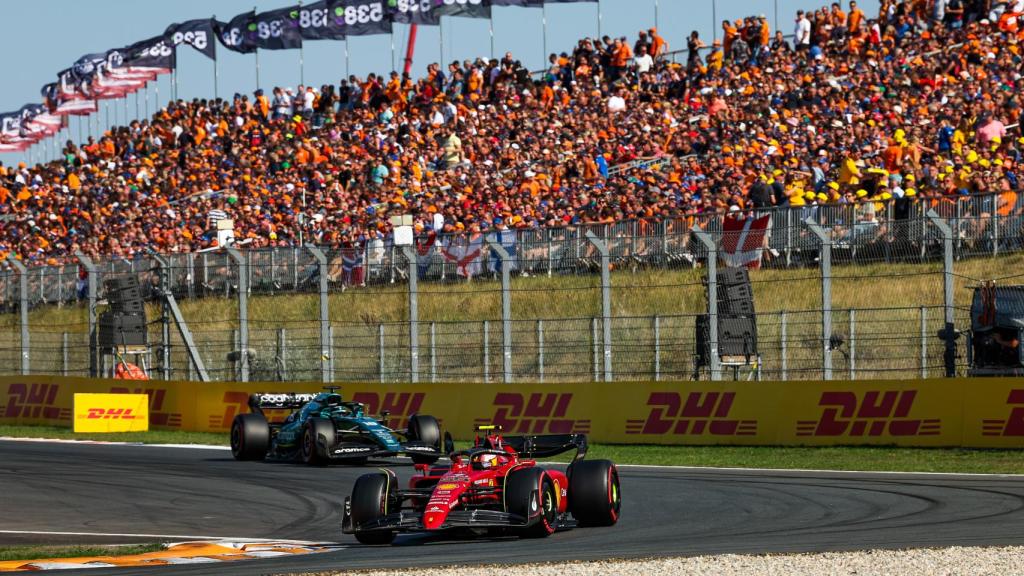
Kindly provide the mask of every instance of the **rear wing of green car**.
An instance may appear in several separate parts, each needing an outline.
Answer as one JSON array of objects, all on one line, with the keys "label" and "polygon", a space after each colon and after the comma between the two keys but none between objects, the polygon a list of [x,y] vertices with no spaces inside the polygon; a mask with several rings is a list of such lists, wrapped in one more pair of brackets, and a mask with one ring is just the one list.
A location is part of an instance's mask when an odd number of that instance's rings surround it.
[{"label": "rear wing of green car", "polygon": [[296,410],[315,399],[318,394],[312,393],[255,393],[250,395],[248,403],[251,412],[262,414],[264,409],[275,410],[287,409],[290,410]]}]

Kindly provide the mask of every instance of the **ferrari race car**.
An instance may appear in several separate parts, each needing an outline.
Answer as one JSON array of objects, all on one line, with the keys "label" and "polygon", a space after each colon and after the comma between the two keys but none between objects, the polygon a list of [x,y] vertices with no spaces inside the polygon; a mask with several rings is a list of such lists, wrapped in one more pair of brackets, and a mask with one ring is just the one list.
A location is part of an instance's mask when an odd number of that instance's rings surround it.
[{"label": "ferrari race car", "polygon": [[[472,449],[450,453],[451,464],[447,466],[418,465],[407,489],[400,489],[395,472],[388,470],[364,475],[357,479],[350,497],[345,498],[342,523],[343,533],[354,535],[363,544],[386,544],[393,541],[397,532],[434,532],[463,529],[490,534],[510,534],[522,537],[545,537],[555,532],[577,526],[609,526],[617,523],[620,513],[621,497],[617,467],[609,460],[584,460],[587,447],[586,436],[581,434],[503,437],[498,426],[480,426]],[[576,449],[576,454],[565,472],[538,466],[535,459],[553,456]]]},{"label": "ferrari race car", "polygon": [[[261,460],[268,457],[282,459],[299,459],[307,464],[323,465],[333,461],[362,465],[371,457],[385,457],[403,453],[409,455],[416,464],[433,464],[444,454],[440,428],[436,419],[427,415],[415,414],[409,417],[407,430],[393,430],[385,425],[388,413],[384,412],[378,417],[367,415],[363,403],[343,401],[336,387],[327,387],[325,392],[315,394],[293,393],[255,393],[249,397],[250,412],[236,416],[231,426],[230,441],[233,456],[238,460]],[[282,423],[270,422],[263,410],[291,410]]]}]

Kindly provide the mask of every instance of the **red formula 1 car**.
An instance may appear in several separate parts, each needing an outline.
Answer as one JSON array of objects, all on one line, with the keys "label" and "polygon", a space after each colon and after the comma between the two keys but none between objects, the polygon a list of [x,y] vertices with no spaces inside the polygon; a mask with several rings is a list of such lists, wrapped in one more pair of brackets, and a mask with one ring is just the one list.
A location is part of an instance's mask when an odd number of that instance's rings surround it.
[{"label": "red formula 1 car", "polygon": [[[480,426],[472,449],[450,453],[451,464],[447,466],[416,465],[417,474],[410,479],[408,488],[401,490],[395,473],[389,469],[357,478],[352,494],[344,502],[343,533],[354,535],[363,544],[386,544],[392,542],[397,532],[435,532],[458,529],[467,529],[489,534],[508,533],[526,537],[545,537],[559,530],[580,526],[610,526],[618,521],[621,503],[618,472],[615,464],[606,460],[583,460],[588,446],[583,434],[503,437],[499,426]],[[574,449],[577,453],[565,472],[537,465],[536,459],[554,456]]]}]

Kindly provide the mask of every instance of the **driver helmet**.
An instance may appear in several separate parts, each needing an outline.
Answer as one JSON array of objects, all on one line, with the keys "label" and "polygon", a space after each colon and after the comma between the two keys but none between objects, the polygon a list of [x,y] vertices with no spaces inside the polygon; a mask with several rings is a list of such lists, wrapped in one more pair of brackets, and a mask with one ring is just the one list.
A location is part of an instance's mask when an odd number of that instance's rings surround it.
[{"label": "driver helmet", "polygon": [[482,454],[479,461],[482,469],[488,469],[499,465],[500,464],[498,455],[494,454]]}]

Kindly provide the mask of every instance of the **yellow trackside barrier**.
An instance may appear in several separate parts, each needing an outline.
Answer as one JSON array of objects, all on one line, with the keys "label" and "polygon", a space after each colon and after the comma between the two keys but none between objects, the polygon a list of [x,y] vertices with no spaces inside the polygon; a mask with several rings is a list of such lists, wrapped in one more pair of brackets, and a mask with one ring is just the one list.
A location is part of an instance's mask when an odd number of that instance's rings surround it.
[{"label": "yellow trackside barrier", "polygon": [[[342,384],[344,398],[365,403],[372,414],[389,411],[389,425],[402,428],[412,413],[432,414],[457,438],[470,438],[478,425],[500,425],[507,434],[587,433],[593,442],[705,445],[864,445],[1000,447],[1024,448],[1024,379],[995,378],[985,379],[801,382],[661,382],[553,384]],[[128,382],[39,376],[0,378],[0,424],[32,424],[71,425],[73,393],[147,394],[151,428],[227,432],[235,415],[247,411],[248,395],[253,392],[315,392],[321,389],[320,383],[258,383]]]},{"label": "yellow trackside barrier", "polygon": [[134,432],[147,431],[149,427],[148,396],[143,394],[119,394],[75,393],[73,398],[74,410],[74,433],[87,433]]}]

